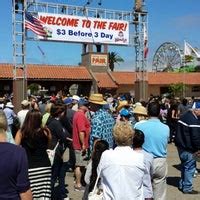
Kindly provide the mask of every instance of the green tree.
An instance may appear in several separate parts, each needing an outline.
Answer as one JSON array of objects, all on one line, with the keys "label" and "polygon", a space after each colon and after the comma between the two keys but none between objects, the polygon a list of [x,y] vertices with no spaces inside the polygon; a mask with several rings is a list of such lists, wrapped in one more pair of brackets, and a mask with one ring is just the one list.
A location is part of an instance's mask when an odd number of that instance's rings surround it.
[{"label": "green tree", "polygon": [[178,70],[178,72],[195,72],[195,66],[193,65],[184,65],[186,66],[181,66]]},{"label": "green tree", "polygon": [[195,66],[195,72],[200,72],[200,65],[196,65],[198,66]]},{"label": "green tree", "polygon": [[39,84],[35,83],[33,83],[29,85],[28,88],[29,89],[30,89],[31,94],[36,95],[38,93],[39,89]]},{"label": "green tree", "polygon": [[169,89],[170,92],[172,96],[177,97],[183,97],[183,94],[186,89],[186,88],[185,84],[181,82],[181,83],[170,84]]},{"label": "green tree", "polygon": [[115,65],[115,63],[119,64],[120,62],[124,62],[124,59],[121,57],[115,52],[109,52],[109,56],[108,54],[109,58],[109,67],[111,71],[114,71]]}]

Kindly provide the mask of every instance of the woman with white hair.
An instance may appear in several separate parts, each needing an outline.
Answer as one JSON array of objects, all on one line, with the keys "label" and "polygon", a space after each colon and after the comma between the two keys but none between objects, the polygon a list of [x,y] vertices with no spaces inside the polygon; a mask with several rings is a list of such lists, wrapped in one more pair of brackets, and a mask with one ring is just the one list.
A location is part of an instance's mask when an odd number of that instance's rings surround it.
[{"label": "woman with white hair", "polygon": [[113,135],[117,146],[114,150],[112,149],[104,151],[101,158],[98,168],[98,173],[100,173],[101,182],[103,189],[103,193],[104,199],[109,200],[113,199],[118,200],[124,199],[129,200],[144,200],[143,193],[143,179],[145,170],[144,161],[144,156],[141,154],[135,151],[131,148],[134,132],[132,128],[128,122],[122,122],[124,121],[117,123],[114,127]]},{"label": "woman with white hair", "polygon": [[1,159],[0,166],[0,198],[1,200],[8,199],[17,199],[28,200],[32,199],[32,196],[30,188],[30,184],[28,178],[28,163],[25,150],[22,148],[13,144],[7,142],[7,138],[6,134],[7,128],[7,120],[5,115],[3,111],[0,111],[0,155]]}]

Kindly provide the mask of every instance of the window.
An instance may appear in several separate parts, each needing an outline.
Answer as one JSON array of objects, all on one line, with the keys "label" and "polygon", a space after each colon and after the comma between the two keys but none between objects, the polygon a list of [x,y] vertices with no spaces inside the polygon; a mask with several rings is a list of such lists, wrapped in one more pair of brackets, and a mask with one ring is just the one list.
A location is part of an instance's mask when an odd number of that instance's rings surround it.
[{"label": "window", "polygon": [[193,86],[192,88],[192,92],[200,92],[200,86]]}]

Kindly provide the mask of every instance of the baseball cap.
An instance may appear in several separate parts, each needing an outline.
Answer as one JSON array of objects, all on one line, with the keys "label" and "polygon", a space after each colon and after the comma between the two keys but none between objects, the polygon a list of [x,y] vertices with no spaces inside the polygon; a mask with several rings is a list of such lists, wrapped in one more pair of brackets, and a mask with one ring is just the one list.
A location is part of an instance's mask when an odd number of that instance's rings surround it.
[{"label": "baseball cap", "polygon": [[77,95],[73,95],[72,97],[72,101],[73,100],[79,101],[80,99],[81,98]]},{"label": "baseball cap", "polygon": [[200,101],[195,101],[193,104],[192,109],[200,109]]},{"label": "baseball cap", "polygon": [[83,98],[81,98],[78,103],[79,108],[81,106],[88,106],[89,105],[89,101]]},{"label": "baseball cap", "polygon": [[72,98],[68,97],[69,98],[64,99],[63,103],[64,101],[64,105],[65,103],[67,105],[72,104]]},{"label": "baseball cap", "polygon": [[120,115],[126,117],[130,116],[130,114],[129,110],[125,109],[123,109],[120,111]]},{"label": "baseball cap", "polygon": [[20,103],[22,104],[20,105],[27,106],[30,104],[28,100],[24,100]]}]

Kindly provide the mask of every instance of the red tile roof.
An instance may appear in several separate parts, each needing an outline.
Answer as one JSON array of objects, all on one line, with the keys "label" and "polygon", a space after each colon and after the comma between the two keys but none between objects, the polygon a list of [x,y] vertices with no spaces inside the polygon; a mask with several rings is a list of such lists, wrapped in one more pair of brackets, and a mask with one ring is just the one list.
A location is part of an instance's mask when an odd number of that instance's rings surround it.
[{"label": "red tile roof", "polygon": [[[195,85],[200,84],[200,73],[176,73],[170,72],[156,72],[158,73],[149,72],[148,75],[148,81],[150,85],[168,85],[174,83],[178,83],[182,82],[189,85]],[[127,85],[134,84],[134,83],[136,79],[136,72],[130,72],[126,71],[128,72],[113,72],[111,73],[114,78],[119,85]]]},{"label": "red tile roof", "polygon": [[97,73],[93,73],[95,79],[96,79],[98,87],[101,88],[115,88],[119,87],[117,85],[112,78],[108,73],[104,73],[100,72],[99,73],[95,72]]},{"label": "red tile roof", "polygon": [[[29,64],[31,65],[27,65],[27,78],[30,79],[61,79],[76,80],[92,80],[92,78],[90,74],[86,68],[82,66],[69,66],[49,65],[45,65]],[[11,64],[0,64],[0,78],[7,78],[9,79],[13,77],[13,69]],[[21,69],[17,70],[20,71],[20,70]]]},{"label": "red tile roof", "polygon": [[0,64],[0,78],[4,78],[8,79],[6,78],[11,79],[13,77],[12,72],[12,66],[9,64]]},{"label": "red tile roof", "polygon": [[136,76],[135,72],[127,72],[129,71],[125,72],[121,72],[117,71],[119,72],[111,72],[112,76],[115,78],[116,82],[120,85],[126,85],[133,84],[135,81],[135,76]]},{"label": "red tile roof", "polygon": [[[47,65],[36,64],[27,64],[27,78],[30,79],[54,80],[85,80],[91,81],[92,77],[86,67],[82,66]],[[158,73],[148,72],[148,81],[150,85],[168,85],[172,83],[178,83],[182,82],[189,85],[200,85],[200,73],[190,73],[156,72]],[[136,72],[127,72],[129,71],[123,72],[119,71],[117,72],[110,72],[111,76],[107,73],[93,73],[95,77],[98,82],[98,86],[103,88],[107,87],[108,88],[117,88],[117,85],[134,85],[136,78]],[[0,79],[13,79],[13,68],[11,64],[0,64]],[[22,74],[22,70],[19,69],[18,72]],[[112,80],[111,75],[113,78]]]},{"label": "red tile roof", "polygon": [[153,85],[164,84],[162,85],[167,84],[178,83],[182,82],[189,85],[195,85],[200,84],[200,73],[182,73],[164,72],[160,72],[154,73],[152,72],[148,74],[148,76],[149,84]]}]

